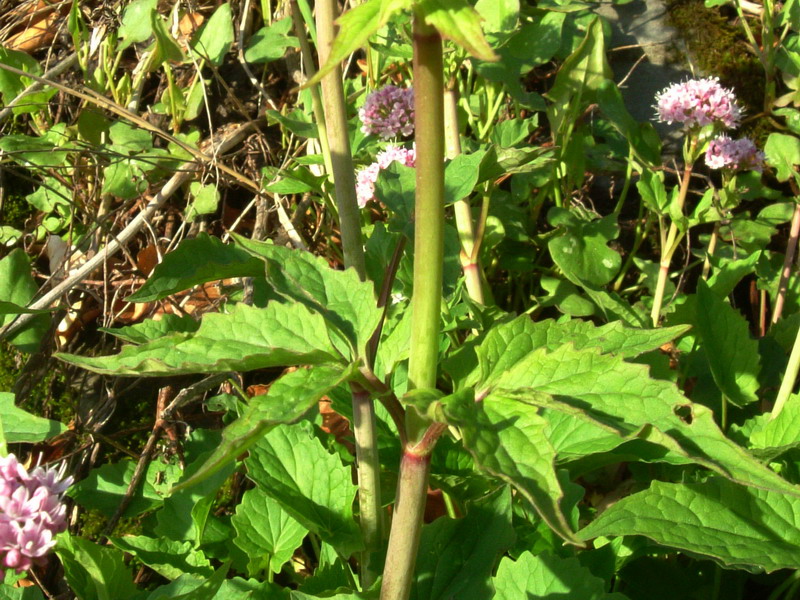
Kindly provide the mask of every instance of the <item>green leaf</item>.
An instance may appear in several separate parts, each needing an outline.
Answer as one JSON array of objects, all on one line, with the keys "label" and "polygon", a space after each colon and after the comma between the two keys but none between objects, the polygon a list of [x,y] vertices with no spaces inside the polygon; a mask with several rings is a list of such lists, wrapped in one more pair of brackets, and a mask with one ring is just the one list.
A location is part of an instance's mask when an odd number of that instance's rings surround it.
[{"label": "green leaf", "polygon": [[460,519],[440,518],[423,527],[417,562],[418,566],[411,593],[411,600],[444,600],[456,598],[460,600],[485,600],[491,596],[489,581],[497,558],[509,549],[515,537],[511,521],[511,493],[506,485],[499,490],[469,506],[465,517]]},{"label": "green leaf", "polygon": [[122,40],[117,50],[121,51],[133,44],[146,41],[152,34],[152,29],[151,14],[155,12],[156,8],[157,0],[136,0],[126,6],[122,14],[122,23],[117,33]]},{"label": "green leaf", "polygon": [[445,166],[445,174],[444,178],[445,186],[445,204],[451,204],[469,196],[472,192],[477,182],[480,170],[479,168],[486,151],[480,151],[469,154],[461,154],[457,156]]},{"label": "green leaf", "polygon": [[171,35],[164,21],[155,10],[150,15],[152,27],[152,31],[155,38],[155,46],[152,57],[149,63],[152,71],[158,68],[166,61],[183,62],[185,58],[182,49]]},{"label": "green leaf", "polygon": [[136,324],[119,328],[97,328],[102,332],[110,334],[124,341],[136,344],[141,344],[175,333],[188,333],[195,332],[201,324],[190,315],[179,316],[165,312],[159,320],[148,319]]},{"label": "green leaf", "polygon": [[279,502],[286,511],[307,529],[335,547],[340,554],[347,556],[362,548],[360,531],[353,517],[352,506],[357,488],[353,485],[350,467],[345,467],[337,456],[328,453],[314,434],[309,424],[300,423],[292,426],[284,425],[275,428],[251,448],[249,456],[245,461],[249,478],[253,480],[259,488]]},{"label": "green leaf", "polygon": [[2,435],[0,439],[5,438],[6,443],[38,443],[65,432],[68,428],[59,422],[33,415],[15,406],[15,397],[13,393],[0,392],[0,427]]},{"label": "green leaf", "polygon": [[230,4],[226,2],[218,7],[208,21],[204,23],[197,35],[197,40],[192,46],[193,50],[209,60],[214,66],[220,66],[226,54],[234,42],[234,34]]},{"label": "green leaf", "polygon": [[152,376],[236,371],[288,365],[339,362],[342,358],[330,343],[326,324],[322,316],[311,312],[300,304],[282,304],[273,301],[265,308],[255,308],[237,303],[228,314],[207,313],[196,333],[169,335],[138,346],[124,345],[120,354],[103,357],[87,357],[59,352],[58,358],[95,372],[118,375],[141,375]]},{"label": "green leaf", "polygon": [[442,37],[449,39],[463,48],[474,57],[487,61],[496,61],[500,59],[487,42],[482,31],[480,14],[465,0],[418,0],[415,7],[415,11],[427,24],[436,28]]},{"label": "green leaf", "polygon": [[13,587],[9,584],[0,582],[0,600],[44,600],[44,596],[39,588],[34,586],[26,587]]},{"label": "green leaf", "polygon": [[[7,302],[17,306],[24,307],[32,300],[38,289],[31,272],[30,260],[24,250],[18,248],[13,250],[0,261],[0,301]],[[51,318],[47,315],[40,315],[35,317],[20,330],[8,338],[9,343],[25,353],[38,352],[42,339],[49,329]],[[0,319],[0,326],[4,326],[15,319],[17,315],[5,313]]]},{"label": "green leaf", "polygon": [[245,493],[231,521],[237,533],[233,541],[249,557],[248,574],[255,577],[263,570],[268,570],[278,574],[285,563],[291,559],[294,552],[301,544],[308,531],[282,508],[280,504],[259,488],[252,488]]},{"label": "green leaf", "polygon": [[520,4],[519,0],[478,0],[475,6],[476,10],[484,20],[484,27],[487,32],[497,33],[501,32],[512,31],[516,28],[520,9]]},{"label": "green leaf", "polygon": [[610,594],[605,593],[606,582],[596,576],[576,558],[562,558],[545,552],[536,556],[527,551],[521,554],[515,562],[509,557],[503,558],[493,580],[495,591],[494,600],[519,600],[525,598],[559,598],[581,600],[625,600],[625,596],[616,593]]},{"label": "green leaf", "polygon": [[0,136],[0,148],[6,155],[17,163],[24,167],[58,168],[64,166],[68,154],[67,150],[62,150],[53,140],[46,137],[34,137],[18,134]]},{"label": "green leaf", "polygon": [[780,414],[775,419],[768,419],[751,433],[749,441],[752,448],[767,452],[758,453],[773,458],[793,448],[800,446],[800,395],[792,394]]},{"label": "green leaf", "polygon": [[649,489],[623,499],[614,504],[578,533],[585,541],[598,536],[619,535],[642,535],[666,546],[709,557],[725,566],[753,571],[763,569],[769,572],[784,568],[795,568],[800,562],[800,499],[783,494],[735,485],[723,479],[714,478],[702,483],[692,484],[677,484],[654,481]]},{"label": "green leaf", "polygon": [[796,176],[794,169],[795,165],[800,165],[800,140],[797,136],[773,132],[769,136],[765,145],[764,150],[768,164],[776,168],[776,176],[779,181],[786,181],[792,176]]},{"label": "green leaf", "polygon": [[[125,495],[135,470],[135,463],[129,460],[124,460],[117,463],[103,465],[89,472],[87,477],[77,482],[69,489],[68,494],[77,503],[85,508],[95,510],[110,518],[116,511]],[[174,466],[151,463],[146,472],[142,485],[138,486],[128,506],[123,514],[124,517],[131,517],[159,508],[164,502],[164,496],[150,483],[160,478],[166,478],[168,487],[179,475],[179,470]]]},{"label": "green leaf", "polygon": [[119,153],[130,155],[140,152],[153,149],[153,143],[151,134],[146,130],[118,120],[109,127],[109,136],[112,142],[112,148]]},{"label": "green leaf", "polygon": [[761,368],[757,341],[750,336],[748,323],[741,314],[711,290],[705,282],[700,279],[697,290],[697,312],[696,327],[703,344],[704,351],[714,379],[722,393],[734,404],[741,406],[758,400],[757,391],[759,387],[758,378]]},{"label": "green leaf", "polygon": [[64,568],[64,575],[72,591],[82,600],[127,600],[133,598],[137,593],[130,571],[123,561],[123,553],[117,549],[100,546],[90,541],[64,533],[58,536],[57,541],[56,552]]},{"label": "green leaf", "polygon": [[[6,106],[34,81],[29,78],[0,69],[0,94],[2,94],[2,103]],[[41,68],[36,60],[24,52],[20,52],[0,47],[0,63],[4,64],[35,75],[41,75]],[[46,87],[42,90],[25,96],[24,100],[11,110],[14,115],[37,112],[43,108],[51,97],[57,93],[57,89]]]},{"label": "green leaf", "polygon": [[[147,596],[147,600],[224,600],[219,593],[226,582],[230,564],[225,562],[211,577],[203,578],[197,578],[191,575],[185,575],[181,578],[189,583],[188,588],[179,590],[174,587],[177,581],[167,586],[163,586]],[[249,598],[250,594],[238,596],[239,598]],[[237,596],[227,596],[229,598],[236,598]]]},{"label": "green leaf", "polygon": [[208,578],[213,572],[208,559],[201,551],[193,549],[191,542],[181,542],[164,538],[153,538],[145,536],[127,536],[125,537],[110,537],[109,541],[121,551],[131,554],[143,563],[164,577],[171,580],[175,579],[186,573],[192,573]]},{"label": "green leaf", "polygon": [[564,226],[564,233],[548,241],[548,248],[555,263],[563,272],[567,279],[578,285],[602,286],[611,281],[619,270],[622,262],[620,254],[608,247],[608,243],[617,237],[619,230],[614,213],[601,219],[592,221],[584,221],[576,217],[573,211],[554,206],[548,213],[548,219],[553,226]]},{"label": "green leaf", "polygon": [[185,215],[188,222],[192,222],[200,215],[212,214],[216,212],[219,204],[220,196],[216,184],[212,184],[204,185],[199,182],[192,182],[190,185],[190,193],[193,199],[190,205],[187,207]]},{"label": "green leaf", "polygon": [[266,394],[251,398],[247,407],[239,418],[224,429],[221,443],[195,476],[182,483],[177,489],[194,485],[216,472],[234,460],[260,439],[265,433],[279,424],[295,423],[301,419],[316,406],[319,400],[352,376],[357,367],[351,366],[346,369],[334,366],[321,366],[311,369],[301,369],[287,373],[272,383]]},{"label": "green leaf", "polygon": [[238,235],[234,238],[245,250],[265,260],[267,278],[276,293],[306,305],[310,309],[320,314],[346,336],[358,356],[366,356],[366,346],[380,321],[383,310],[378,309],[373,284],[360,280],[354,269],[339,271],[332,269],[324,258],[315,256],[307,252],[266,243],[256,242]]},{"label": "green leaf", "polygon": [[285,17],[258,31],[251,38],[244,56],[247,61],[253,63],[265,63],[280,59],[284,54],[287,47],[297,47],[299,43],[296,37],[288,35],[292,28],[292,17]]},{"label": "green leaf", "polygon": [[332,44],[328,60],[320,68],[316,75],[307,81],[304,88],[317,84],[326,75],[350,55],[367,44],[367,40],[390,20],[394,14],[411,6],[414,0],[368,0],[348,10],[338,18],[339,31]]},{"label": "green leaf", "polygon": [[488,398],[481,402],[476,402],[471,389],[442,400],[448,423],[459,427],[463,437],[463,443],[473,456],[478,467],[492,475],[514,486],[521,495],[531,504],[554,531],[567,541],[579,544],[566,517],[562,512],[559,505],[564,495],[555,470],[556,453],[548,438],[548,423],[534,408],[500,396]]},{"label": "green leaf", "polygon": [[206,282],[237,277],[258,277],[264,275],[264,263],[234,245],[225,244],[217,238],[201,232],[196,238],[183,240],[175,250],[165,255],[162,262],[156,267],[150,277],[140,289],[125,300],[133,302],[148,302],[157,300]]}]

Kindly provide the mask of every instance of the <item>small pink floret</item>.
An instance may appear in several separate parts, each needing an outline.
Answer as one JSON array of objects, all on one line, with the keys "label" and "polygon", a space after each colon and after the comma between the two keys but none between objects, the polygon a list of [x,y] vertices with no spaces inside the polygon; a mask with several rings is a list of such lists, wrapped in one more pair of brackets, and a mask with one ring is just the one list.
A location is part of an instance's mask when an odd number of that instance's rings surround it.
[{"label": "small pink floret", "polygon": [[705,155],[705,161],[709,168],[714,169],[751,170],[762,171],[765,156],[748,137],[735,140],[725,135],[721,135],[710,142]]},{"label": "small pink floret", "polygon": [[14,454],[0,459],[0,571],[5,567],[19,572],[30,569],[32,565],[40,562],[56,543],[54,536],[66,529],[66,508],[61,501],[63,494],[73,481],[72,477],[64,477],[64,469],[38,467],[30,473],[20,464]]},{"label": "small pink floret", "polygon": [[395,146],[389,146],[376,156],[376,161],[358,171],[356,177],[356,188],[358,204],[360,208],[364,208],[368,202],[374,198],[375,184],[378,178],[380,171],[389,167],[394,161],[409,167],[414,167],[416,158],[415,146],[410,149]]},{"label": "small pink floret", "polygon": [[363,124],[361,129],[363,133],[377,135],[385,140],[398,136],[410,136],[414,131],[414,99],[413,88],[405,89],[389,85],[368,95],[363,106],[359,111],[359,116]]},{"label": "small pink floret", "polygon": [[722,87],[716,77],[696,79],[674,84],[666,88],[656,96],[656,106],[659,120],[668,123],[678,122],[689,128],[698,127],[716,123],[728,128],[733,128],[737,126],[741,118],[741,109],[737,103],[733,91]]}]

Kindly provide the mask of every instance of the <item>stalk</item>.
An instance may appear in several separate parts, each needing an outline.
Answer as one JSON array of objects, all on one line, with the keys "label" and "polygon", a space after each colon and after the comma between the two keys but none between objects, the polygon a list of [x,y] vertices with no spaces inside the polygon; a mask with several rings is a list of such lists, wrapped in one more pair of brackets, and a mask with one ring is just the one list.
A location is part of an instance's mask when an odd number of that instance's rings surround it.
[{"label": "stalk", "polygon": [[800,371],[800,330],[798,330],[789,360],[776,400],[770,419],[775,419],[783,409],[790,396],[796,382],[797,376]]},{"label": "stalk", "polygon": [[[662,245],[661,252],[660,269],[656,287],[651,315],[654,327],[658,326],[659,319],[663,302],[664,292],[672,258],[680,240],[678,228],[675,222],[671,220],[667,237]],[[697,145],[697,134],[690,134],[689,149],[684,154],[686,162],[677,200],[678,212],[682,215],[691,177]]]},{"label": "stalk", "polygon": [[[436,386],[442,290],[444,205],[444,172],[443,63],[441,38],[436,30],[414,17],[414,54],[416,166],[414,286],[412,301],[412,331],[409,367],[409,389],[432,388]],[[439,431],[413,408],[409,406],[406,417],[406,429],[410,443],[405,445],[400,467],[397,496],[381,590],[381,600],[407,600],[411,590],[428,485],[430,454]]]},{"label": "stalk", "polygon": [[[339,216],[345,267],[354,268],[362,280],[366,280],[366,273],[360,223],[360,217],[355,187],[355,175],[347,127],[346,108],[342,79],[341,67],[337,65],[321,82],[324,108],[336,200]],[[377,577],[371,561],[372,554],[380,548],[383,539],[380,485],[380,468],[377,449],[374,402],[361,388],[352,387],[352,398],[354,417],[353,427],[356,446],[357,471],[359,491],[359,521],[366,549],[361,558],[361,585],[363,589],[369,588]],[[328,61],[333,40],[335,36],[334,21],[337,15],[337,0],[322,0],[316,3],[318,47],[320,65]]]},{"label": "stalk", "polygon": [[[482,283],[482,276],[481,269],[474,251],[476,245],[474,228],[470,203],[467,197],[456,201],[454,205],[454,211],[457,229],[461,245],[460,259],[465,278],[466,287],[470,298],[481,304],[485,304]],[[444,115],[446,135],[447,157],[451,159],[461,154],[461,148],[458,130],[457,117],[457,99],[455,90],[447,90],[444,97]]]},{"label": "stalk", "polygon": [[791,266],[794,260],[798,242],[798,236],[800,236],[800,202],[795,207],[790,228],[790,234],[781,274],[775,306],[770,323],[774,324],[780,319],[785,301],[789,278],[791,273]]}]

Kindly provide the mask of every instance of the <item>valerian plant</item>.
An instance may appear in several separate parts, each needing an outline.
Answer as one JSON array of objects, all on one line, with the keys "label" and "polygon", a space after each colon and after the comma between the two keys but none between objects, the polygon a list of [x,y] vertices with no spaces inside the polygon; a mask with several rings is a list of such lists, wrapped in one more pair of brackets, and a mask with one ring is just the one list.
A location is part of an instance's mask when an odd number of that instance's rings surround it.
[{"label": "valerian plant", "polygon": [[[793,392],[800,362],[798,285],[778,276],[782,257],[768,243],[798,202],[759,180],[764,158],[782,182],[796,182],[800,153],[795,137],[771,137],[762,156],[753,142],[714,135],[742,118],[733,91],[711,78],[679,82],[656,97],[659,119],[684,126],[683,161],[669,195],[659,140],[652,125],[635,123],[610,76],[603,22],[581,4],[525,9],[509,0],[366,0],[337,18],[335,2],[318,0],[314,24],[308,3],[296,2],[298,30],[290,41],[288,21],[267,25],[260,38],[302,44],[313,30],[322,65],[306,83],[314,116],[267,113],[288,130],[320,139],[321,176],[299,160],[271,175],[266,189],[318,194],[338,218],[343,270],[308,252],[231,233],[232,244],[202,233],[169,251],[129,302],[154,302],[215,279],[246,278],[253,284],[249,302],[231,298],[201,319],[170,317],[106,331],[126,343],[115,355],[59,354],[68,363],[109,376],[162,377],[278,369],[280,374],[262,394],[219,395],[208,403],[227,412],[223,431],[196,430],[186,445],[186,467],[153,463],[126,514],[152,513],[138,536],[109,536],[105,545],[62,533],[54,545],[68,582],[81,598],[378,598],[382,600],[563,598],[619,600],[645,596],[631,570],[653,568],[652,586],[686,578],[685,597],[719,598],[737,585],[739,573],[771,573],[800,566],[799,399]],[[41,560],[64,524],[60,496],[69,484],[54,471],[24,471],[10,455],[0,466],[12,499],[0,501],[0,553],[8,570],[24,569]],[[123,21],[122,44],[153,41],[141,69],[170,68],[185,52],[173,47],[153,3],[139,1]],[[373,69],[378,91],[342,82],[341,61],[367,45],[370,65],[381,65],[381,42],[405,46],[413,68],[401,88]],[[99,467],[67,492],[75,502],[108,515],[132,477],[130,465],[119,463]],[[167,165],[148,135],[120,122],[109,126],[102,143],[147,177]],[[745,318],[728,299],[744,278],[792,310],[756,341]],[[613,209],[602,215],[572,201],[605,152],[626,181]],[[0,271],[26,284],[13,291],[0,279],[1,305],[8,316],[31,311],[30,265],[18,251],[0,261]],[[319,402],[325,399],[352,423],[355,452],[342,451],[320,433]],[[680,278],[691,277],[694,293],[669,278],[690,228],[714,228]],[[520,75],[555,58],[564,60],[550,88],[540,94],[521,88]],[[191,115],[192,90],[170,87],[161,108],[176,129]],[[617,251],[626,197],[633,181],[640,198],[628,256]],[[56,165],[29,160],[30,168],[65,167],[68,176],[73,140],[41,137]],[[123,560],[126,553],[170,582],[140,591]],[[105,192],[131,199],[139,190],[111,164],[103,164]],[[99,71],[94,84],[129,103],[136,101],[142,80],[115,85]],[[231,515],[212,510],[217,500],[243,472],[247,478]],[[704,152],[709,169],[722,169],[722,183],[699,190],[692,174]],[[212,64],[228,49],[209,34],[188,50]],[[493,297],[492,282],[524,269],[525,274],[503,302]],[[14,423],[3,415],[0,430],[9,442],[37,441],[58,430],[14,437]],[[550,125],[550,143],[534,148],[529,140],[540,115]],[[250,63],[266,62],[273,47],[255,40],[244,55]],[[758,195],[776,200],[753,218],[740,207]],[[427,523],[424,510],[439,497],[447,514]],[[638,256],[656,227],[655,264]],[[302,553],[314,571],[300,575],[286,566]],[[775,591],[793,590],[793,573]],[[561,318],[538,318],[555,307]],[[347,102],[360,93],[361,110]]]}]

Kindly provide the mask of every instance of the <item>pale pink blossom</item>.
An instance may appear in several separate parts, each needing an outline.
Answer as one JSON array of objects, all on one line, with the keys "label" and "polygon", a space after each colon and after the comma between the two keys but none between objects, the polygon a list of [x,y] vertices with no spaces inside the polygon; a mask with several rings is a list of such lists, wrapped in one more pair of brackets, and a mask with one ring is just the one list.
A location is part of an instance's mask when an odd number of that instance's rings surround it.
[{"label": "pale pink blossom", "polygon": [[656,106],[659,120],[669,123],[678,122],[689,128],[717,123],[727,128],[732,128],[737,126],[741,117],[741,109],[737,103],[733,91],[722,87],[716,77],[696,79],[674,84],[666,88],[656,96]]},{"label": "pale pink blossom", "polygon": [[396,146],[389,146],[377,155],[375,161],[366,167],[358,171],[356,175],[356,188],[358,204],[360,208],[364,208],[368,202],[374,198],[375,184],[378,178],[380,171],[390,166],[393,162],[397,162],[406,166],[411,167],[415,166],[416,155],[415,148],[408,149]]},{"label": "pale pink blossom", "polygon": [[726,168],[736,170],[752,170],[761,171],[765,156],[748,137],[735,140],[725,135],[721,135],[710,142],[705,155],[705,161],[709,168],[714,169]]},{"label": "pale pink blossom", "polygon": [[55,544],[54,536],[66,529],[66,508],[61,501],[62,495],[72,483],[72,477],[64,477],[64,469],[38,467],[29,474],[12,453],[5,457],[0,457],[0,572],[4,568],[14,569],[18,572],[28,569],[39,561]]},{"label": "pale pink blossom", "polygon": [[386,140],[399,135],[410,136],[414,130],[414,114],[413,89],[403,89],[392,85],[388,85],[383,88],[369,94],[362,108],[359,109],[359,116],[363,124],[361,129],[364,134],[375,134]]}]

